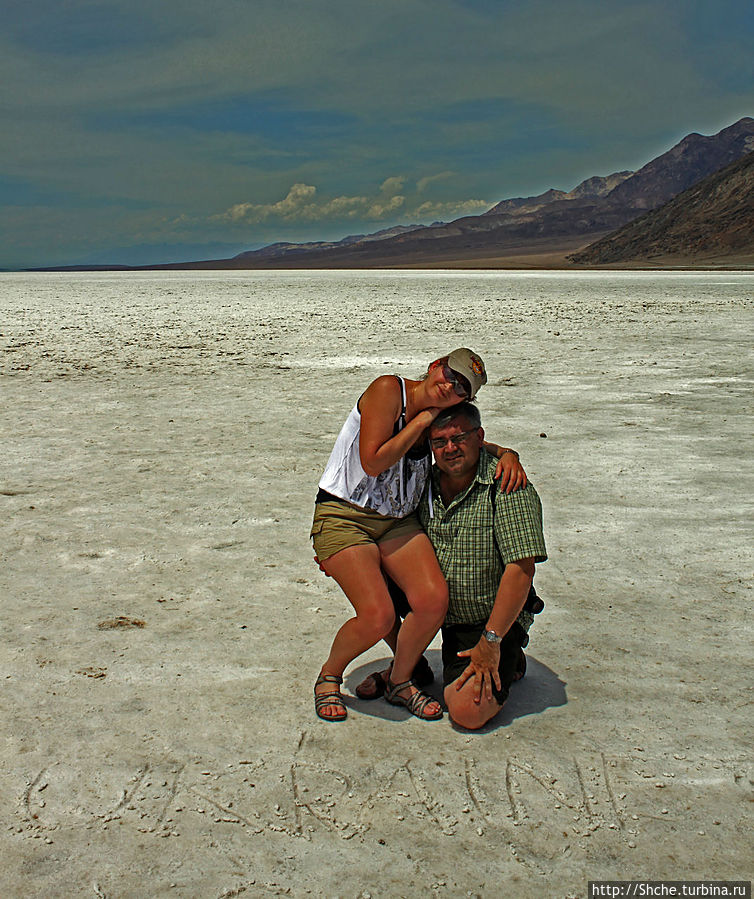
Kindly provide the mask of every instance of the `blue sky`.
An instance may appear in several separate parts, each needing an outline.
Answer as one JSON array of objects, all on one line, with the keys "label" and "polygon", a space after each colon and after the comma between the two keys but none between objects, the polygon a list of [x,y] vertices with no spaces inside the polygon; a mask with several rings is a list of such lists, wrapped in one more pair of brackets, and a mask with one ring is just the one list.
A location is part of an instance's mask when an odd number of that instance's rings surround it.
[{"label": "blue sky", "polygon": [[483,211],[505,197],[533,195],[551,187],[569,190],[585,177],[639,167],[693,130],[708,135],[754,111],[754,9],[751,0],[398,0],[127,0],[2,0],[3,28],[0,34],[0,268],[112,261],[137,264],[224,256],[279,240],[331,239],[405,223],[445,220]]}]

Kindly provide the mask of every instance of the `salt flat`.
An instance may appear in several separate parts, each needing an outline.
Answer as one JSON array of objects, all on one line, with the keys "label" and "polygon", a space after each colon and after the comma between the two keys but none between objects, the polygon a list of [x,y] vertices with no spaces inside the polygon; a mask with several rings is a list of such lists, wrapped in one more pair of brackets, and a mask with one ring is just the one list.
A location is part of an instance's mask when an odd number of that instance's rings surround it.
[{"label": "salt flat", "polygon": [[[0,746],[0,882],[3,896],[211,897],[250,896],[584,896],[592,879],[751,879],[752,416],[754,275],[742,273],[589,273],[190,272],[165,274],[0,275],[0,401],[3,417],[0,460],[3,742]],[[497,721],[473,736],[444,722],[425,724],[384,703],[349,700],[349,721],[329,726],[313,715],[312,684],[347,606],[338,589],[313,564],[308,535],[316,483],[338,429],[360,391],[379,373],[419,374],[431,359],[461,344],[480,351],[492,377],[478,399],[489,437],[516,447],[543,500],[550,561],[538,567],[536,584],[547,605],[532,631],[528,672]],[[348,692],[386,654],[377,646],[345,678]],[[437,642],[429,657],[439,670]]]}]

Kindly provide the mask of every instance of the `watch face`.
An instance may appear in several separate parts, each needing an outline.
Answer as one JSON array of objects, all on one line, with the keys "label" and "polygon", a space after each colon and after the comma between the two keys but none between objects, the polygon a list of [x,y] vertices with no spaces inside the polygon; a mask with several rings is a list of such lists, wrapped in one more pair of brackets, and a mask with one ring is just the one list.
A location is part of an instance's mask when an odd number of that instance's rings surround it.
[{"label": "watch face", "polygon": [[494,631],[490,630],[485,630],[483,634],[485,638],[488,642],[497,643],[501,643],[502,637],[498,636]]}]

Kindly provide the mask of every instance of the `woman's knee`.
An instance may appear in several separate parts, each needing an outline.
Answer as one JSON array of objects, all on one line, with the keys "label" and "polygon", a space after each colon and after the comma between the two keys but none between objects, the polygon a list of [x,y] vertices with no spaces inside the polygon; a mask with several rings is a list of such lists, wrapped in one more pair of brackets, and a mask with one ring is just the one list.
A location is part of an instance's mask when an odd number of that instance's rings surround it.
[{"label": "woman's knee", "polygon": [[395,622],[395,611],[391,604],[384,604],[380,603],[361,608],[357,614],[357,620],[361,626],[376,636],[376,641],[382,639],[389,634],[392,629]]},{"label": "woman's knee", "polygon": [[407,592],[407,600],[413,612],[419,616],[436,619],[440,623],[444,620],[448,606],[448,587],[444,578],[440,581],[426,583],[419,585],[414,589]]}]

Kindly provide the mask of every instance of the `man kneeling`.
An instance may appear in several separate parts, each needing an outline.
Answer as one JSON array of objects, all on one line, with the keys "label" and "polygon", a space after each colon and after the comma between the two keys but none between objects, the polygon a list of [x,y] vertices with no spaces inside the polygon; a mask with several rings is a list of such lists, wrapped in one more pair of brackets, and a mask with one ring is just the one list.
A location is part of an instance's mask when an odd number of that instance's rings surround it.
[{"label": "man kneeling", "polygon": [[[512,682],[521,676],[525,661],[522,649],[528,641],[528,630],[533,620],[530,593],[536,563],[547,559],[542,526],[542,511],[539,497],[530,483],[510,493],[501,492],[494,478],[497,460],[484,449],[479,409],[465,402],[448,410],[434,421],[430,429],[430,441],[436,462],[419,508],[419,517],[432,543],[449,588],[449,608],[442,630],[444,696],[451,719],[463,728],[479,729],[503,707]],[[380,681],[384,682],[384,674],[370,676],[355,692],[364,698],[379,694]]]}]

